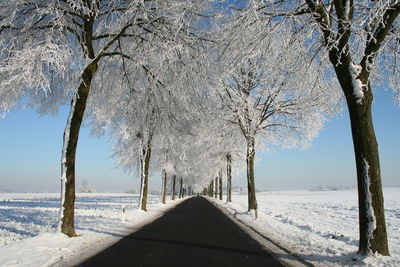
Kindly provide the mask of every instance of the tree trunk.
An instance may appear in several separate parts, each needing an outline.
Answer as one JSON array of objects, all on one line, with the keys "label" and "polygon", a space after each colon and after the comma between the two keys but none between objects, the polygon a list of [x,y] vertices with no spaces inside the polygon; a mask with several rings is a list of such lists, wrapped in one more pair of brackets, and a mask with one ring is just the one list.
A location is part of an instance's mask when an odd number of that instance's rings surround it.
[{"label": "tree trunk", "polygon": [[365,86],[362,98],[356,98],[352,79],[348,64],[342,64],[335,67],[335,69],[338,79],[345,94],[350,117],[357,172],[358,194],[359,218],[359,234],[360,240],[358,253],[364,255],[377,252],[383,255],[389,255],[384,209],[384,203],[381,180],[378,146],[374,131],[371,112],[373,97],[372,90],[368,78],[360,76],[359,78]]},{"label": "tree trunk", "polygon": [[176,175],[173,176],[172,185],[171,199],[174,200],[175,200],[175,193],[176,179]]},{"label": "tree trunk", "polygon": [[165,169],[163,169],[162,172],[162,203],[165,204],[166,204],[166,195],[167,179],[167,173]]},{"label": "tree trunk", "polygon": [[232,178],[231,173],[232,169],[231,168],[232,158],[230,154],[227,154],[227,202],[231,202],[232,188]]},{"label": "tree trunk", "polygon": [[76,236],[74,228],[74,214],[75,192],[75,163],[76,151],[80,129],[86,107],[88,95],[89,93],[92,80],[97,70],[97,63],[92,63],[84,70],[82,77],[82,81],[78,89],[71,102],[71,108],[66,127],[64,131],[63,145],[61,165],[61,203],[58,230],[70,237]]},{"label": "tree trunk", "polygon": [[[61,205],[60,209],[58,230],[70,237],[76,236],[74,228],[74,214],[75,192],[75,165],[76,149],[81,125],[85,111],[92,80],[98,68],[98,61],[96,60],[87,66],[82,75],[82,80],[78,89],[71,102],[71,108],[66,127],[64,131],[61,167]],[[93,31],[94,16],[85,17],[83,28],[83,44],[87,52],[87,57],[92,60],[96,58],[95,57],[92,41]]]},{"label": "tree trunk", "polygon": [[214,189],[215,187],[214,196],[216,198],[218,198],[218,177],[215,177],[214,182]]},{"label": "tree trunk", "polygon": [[222,171],[220,171],[219,174],[218,178],[219,182],[219,200],[223,200],[223,190],[222,186],[223,188],[222,179]]},{"label": "tree trunk", "polygon": [[254,138],[248,138],[247,143],[246,164],[247,162],[247,171],[248,193],[248,211],[253,210],[251,209],[255,210],[256,219],[258,216],[258,208],[256,198],[255,188],[254,175],[254,169],[255,147],[255,142]]},{"label": "tree trunk", "polygon": [[143,151],[144,155],[144,162],[142,170],[143,184],[141,192],[141,199],[140,203],[142,211],[147,211],[147,205],[148,189],[149,171],[151,155],[151,139],[149,139],[147,144],[147,148]]},{"label": "tree trunk", "polygon": [[183,198],[183,180],[181,177],[180,182],[179,195],[179,199]]}]

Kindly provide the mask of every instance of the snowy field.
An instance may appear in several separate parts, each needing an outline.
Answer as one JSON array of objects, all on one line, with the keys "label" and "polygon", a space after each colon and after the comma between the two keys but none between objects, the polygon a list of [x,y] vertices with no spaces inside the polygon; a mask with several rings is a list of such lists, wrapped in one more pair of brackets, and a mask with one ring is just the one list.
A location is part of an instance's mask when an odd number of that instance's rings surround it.
[{"label": "snowy field", "polygon": [[[129,194],[90,193],[86,194],[77,194],[75,216],[76,233],[81,236],[74,238],[69,238],[64,235],[55,233],[59,209],[59,193],[33,194],[10,194],[0,193],[0,266],[67,266],[78,263],[82,259],[101,250],[136,229],[162,215],[165,211],[179,203],[181,200],[171,201],[166,205],[160,204],[160,196],[149,196],[148,212],[138,211],[138,196]],[[122,212],[124,207],[126,212]]]},{"label": "snowy field", "polygon": [[[159,204],[159,196],[150,196],[149,211],[147,213],[137,210],[138,196],[127,194],[78,194],[76,202],[76,231],[80,236],[76,238],[69,238],[61,234],[54,233],[59,209],[59,194],[8,194],[0,193],[0,266],[68,266],[79,263],[80,260],[94,254],[147,223],[157,218],[181,201],[171,201],[166,205]],[[277,243],[317,266],[400,266],[400,188],[385,188],[384,193],[387,224],[391,257],[374,256],[366,258],[356,258],[358,242],[358,223],[357,196],[355,190],[331,191],[278,191],[258,194],[259,211],[259,219],[255,220],[252,214],[247,213],[247,195],[233,195],[233,203],[227,204],[223,201],[213,200],[217,205],[226,209],[238,219],[264,234]],[[122,208],[126,208],[126,214],[122,213]]]},{"label": "snowy field", "polygon": [[257,194],[259,210],[259,219],[255,220],[252,214],[247,213],[247,195],[232,195],[233,203],[227,204],[223,201],[215,201],[217,205],[225,208],[238,219],[244,222],[306,260],[318,266],[400,266],[400,188],[384,188],[386,219],[391,257],[373,256],[362,258],[357,257],[356,252],[358,248],[358,221],[357,192],[354,190],[332,191],[279,191]]}]

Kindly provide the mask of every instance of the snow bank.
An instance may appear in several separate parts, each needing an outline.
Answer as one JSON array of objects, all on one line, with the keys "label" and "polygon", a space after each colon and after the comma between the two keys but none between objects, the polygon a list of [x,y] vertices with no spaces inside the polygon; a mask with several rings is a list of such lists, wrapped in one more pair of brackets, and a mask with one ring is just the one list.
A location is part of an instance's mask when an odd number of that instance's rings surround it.
[{"label": "snow bank", "polygon": [[[75,238],[70,238],[62,234],[55,233],[58,217],[60,199],[58,193],[54,194],[0,194],[0,266],[4,267],[21,266],[71,266],[111,245],[130,233],[139,229],[144,225],[154,220],[183,200],[171,201],[165,205],[160,203],[159,197],[149,196],[149,212],[138,211],[138,196],[129,194],[103,194],[99,193],[77,194],[75,220],[76,231],[79,236]],[[125,214],[121,211],[125,208]]]},{"label": "snow bank", "polygon": [[219,206],[226,209],[238,219],[271,239],[276,243],[317,266],[400,266],[400,188],[384,188],[386,218],[391,258],[377,255],[361,258],[356,254],[358,247],[358,217],[357,190],[351,190],[314,192],[306,191],[278,191],[257,195],[259,211],[259,218],[255,221],[253,215],[247,212],[247,195],[232,195],[233,203],[226,204],[225,201],[211,200]]}]

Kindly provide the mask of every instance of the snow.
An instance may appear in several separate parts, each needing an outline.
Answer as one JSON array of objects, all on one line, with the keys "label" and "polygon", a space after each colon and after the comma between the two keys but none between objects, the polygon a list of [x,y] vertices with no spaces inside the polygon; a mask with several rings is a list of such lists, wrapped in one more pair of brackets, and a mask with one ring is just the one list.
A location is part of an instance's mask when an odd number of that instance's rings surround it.
[{"label": "snow", "polygon": [[[364,174],[364,181],[363,179],[364,184],[363,187],[366,191],[365,193],[367,197],[365,205],[366,205],[366,209],[368,220],[367,225],[367,227],[368,243],[371,239],[373,234],[373,233],[376,228],[376,219],[374,211],[372,204],[372,197],[369,187],[370,189],[370,184],[369,169],[369,165],[368,161],[364,158],[363,160]],[[369,242],[368,244],[368,248],[369,246]]]},{"label": "snow", "polygon": [[277,191],[257,194],[259,213],[258,219],[254,220],[254,213],[247,213],[247,195],[232,195],[233,202],[228,204],[213,198],[209,198],[220,207],[227,209],[229,213],[234,214],[233,217],[250,226],[271,239],[275,242],[317,266],[400,266],[400,188],[384,188],[385,206],[385,213],[391,257],[376,255],[364,257],[357,255],[358,245],[358,213],[357,190],[317,191]]},{"label": "snow", "polygon": [[345,4],[345,13],[344,11],[345,20],[347,21],[349,20],[350,6],[350,0],[347,0]]},{"label": "snow", "polygon": [[66,191],[67,175],[67,151],[70,141],[70,130],[72,122],[72,118],[75,111],[76,104],[77,100],[77,95],[74,95],[71,106],[71,109],[68,118],[66,127],[64,131],[63,146],[62,150],[61,169],[62,169],[61,173],[61,190],[60,205],[59,218],[58,223],[57,232],[61,232],[62,222],[64,215],[64,211],[65,195]]},{"label": "snow", "polygon": [[352,84],[354,91],[354,95],[356,98],[356,103],[358,104],[362,104],[362,99],[364,95],[363,89],[361,89],[365,86],[359,78],[359,76],[361,72],[362,69],[360,65],[353,64],[352,61],[349,65],[349,69],[351,76]]},{"label": "snow", "polygon": [[56,232],[60,200],[59,193],[19,194],[10,194],[0,193],[0,266],[4,267],[21,266],[67,266],[76,265],[82,260],[98,252],[144,225],[156,219],[172,207],[181,202],[181,200],[170,201],[166,205],[160,203],[159,196],[149,196],[148,203],[148,212],[138,210],[139,195],[110,193],[77,193],[75,216],[75,226],[78,237],[71,238]]},{"label": "snow", "polygon": [[[100,193],[78,193],[76,201],[76,230],[79,237],[69,238],[62,234],[56,233],[59,205],[59,193],[21,194],[12,194],[0,193],[0,266],[71,266],[112,244],[129,233],[160,216],[170,208],[181,202],[181,200],[169,201],[167,205],[162,205],[159,196],[149,196],[148,212],[138,210],[139,195]],[[259,217],[255,221],[253,213],[247,213],[247,195],[232,195],[232,203],[227,204],[214,198],[209,198],[219,206],[226,209],[238,219],[271,239],[276,243],[317,266],[400,266],[400,188],[384,188],[386,219],[391,257],[373,255],[362,257],[356,254],[358,247],[358,211],[356,190],[317,191],[276,191],[257,194]]]}]

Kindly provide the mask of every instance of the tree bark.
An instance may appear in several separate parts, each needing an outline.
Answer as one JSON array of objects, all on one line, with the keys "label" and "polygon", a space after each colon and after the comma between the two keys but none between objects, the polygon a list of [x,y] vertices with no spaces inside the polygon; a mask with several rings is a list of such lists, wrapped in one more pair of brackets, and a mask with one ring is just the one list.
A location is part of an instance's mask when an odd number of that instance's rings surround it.
[{"label": "tree bark", "polygon": [[163,169],[162,172],[162,203],[165,204],[166,204],[166,195],[167,179],[167,173],[165,169]]},{"label": "tree bark", "polygon": [[172,186],[171,199],[174,200],[175,200],[175,193],[176,179],[176,175],[174,175],[173,178],[172,182]]},{"label": "tree bark", "polygon": [[384,202],[382,188],[379,157],[378,146],[374,130],[371,112],[373,97],[372,89],[369,82],[368,78],[361,76],[359,78],[366,87],[363,91],[363,96],[361,100],[355,97],[353,84],[348,64],[336,65],[335,69],[338,79],[345,94],[350,117],[357,173],[359,217],[359,236],[360,240],[358,253],[364,255],[377,252],[383,255],[389,255],[384,209]]},{"label": "tree bark", "polygon": [[223,200],[223,190],[222,186],[223,188],[222,179],[222,172],[221,170],[218,177],[219,183],[219,200]]},{"label": "tree bark", "polygon": [[215,189],[214,193],[214,197],[217,198],[218,198],[218,177],[215,177],[214,182],[214,189]]},{"label": "tree bark", "polygon": [[[58,230],[70,237],[76,236],[74,228],[74,214],[75,192],[75,163],[76,151],[80,129],[87,103],[87,100],[93,78],[98,68],[98,60],[95,60],[87,66],[82,75],[82,80],[78,89],[71,102],[71,108],[66,127],[64,131],[61,167],[61,199],[60,216]],[[85,48],[89,59],[93,60],[95,57],[92,41],[94,20],[95,16],[90,16],[85,19],[83,27],[83,45]]]},{"label": "tree bark", "polygon": [[74,228],[74,214],[75,192],[75,165],[76,151],[81,124],[83,120],[84,112],[86,108],[87,100],[92,80],[97,70],[97,63],[92,63],[84,70],[82,77],[82,81],[76,94],[71,102],[71,108],[66,127],[64,131],[63,146],[61,165],[61,171],[62,175],[61,182],[61,203],[59,229],[63,233],[71,237],[76,236]]},{"label": "tree bark", "polygon": [[232,176],[231,172],[232,170],[231,168],[232,158],[230,154],[227,154],[227,202],[231,202],[232,201],[231,197],[232,193]]},{"label": "tree bark", "polygon": [[193,194],[193,192],[191,186],[188,186],[188,196],[192,196]]},{"label": "tree bark", "polygon": [[144,165],[142,169],[143,185],[141,195],[141,208],[143,211],[147,211],[147,205],[148,189],[149,171],[151,156],[151,138],[150,138],[147,143],[147,147],[146,148],[143,152],[144,152]]},{"label": "tree bark", "polygon": [[247,151],[246,155],[247,171],[248,193],[248,211],[253,210],[255,210],[256,219],[258,216],[258,207],[256,199],[255,187],[254,176],[254,169],[255,147],[255,142],[254,138],[249,137],[251,138],[247,138]]},{"label": "tree bark", "polygon": [[180,182],[179,195],[179,199],[183,198],[183,180],[181,177]]}]

